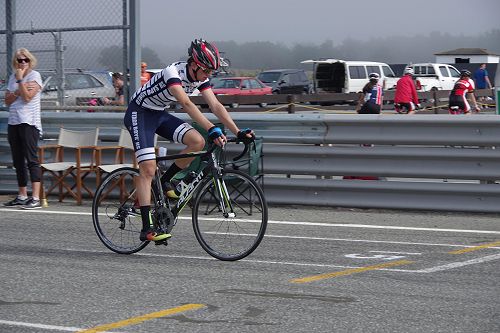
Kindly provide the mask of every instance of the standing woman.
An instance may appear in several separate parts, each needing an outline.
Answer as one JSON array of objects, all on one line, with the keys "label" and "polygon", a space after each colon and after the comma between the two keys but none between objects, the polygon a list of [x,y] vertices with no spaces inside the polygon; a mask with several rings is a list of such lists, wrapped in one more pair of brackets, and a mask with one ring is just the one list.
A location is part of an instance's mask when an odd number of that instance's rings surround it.
[{"label": "standing woman", "polygon": [[[3,204],[7,206],[20,206],[25,209],[36,209],[41,208],[40,199],[41,169],[37,152],[39,138],[42,132],[40,103],[42,82],[39,72],[33,70],[37,63],[36,58],[26,48],[20,48],[16,52],[12,62],[14,72],[9,78],[5,99],[5,104],[9,107],[8,130],[8,140],[11,147],[13,162],[16,171],[18,186],[18,194],[16,198]],[[32,197],[28,198],[27,186],[28,180],[28,171],[32,186]]]}]

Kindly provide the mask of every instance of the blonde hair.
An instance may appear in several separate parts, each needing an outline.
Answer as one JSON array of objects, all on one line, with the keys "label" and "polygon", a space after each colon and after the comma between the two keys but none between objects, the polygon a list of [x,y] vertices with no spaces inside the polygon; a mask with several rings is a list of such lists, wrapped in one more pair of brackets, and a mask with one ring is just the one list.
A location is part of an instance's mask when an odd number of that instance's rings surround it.
[{"label": "blonde hair", "polygon": [[37,60],[36,58],[28,49],[24,48],[20,48],[18,49],[17,49],[14,56],[12,60],[12,67],[15,69],[17,69],[17,63],[18,65],[17,59],[19,55],[23,55],[27,58],[30,59],[29,66],[32,70],[37,64]]}]

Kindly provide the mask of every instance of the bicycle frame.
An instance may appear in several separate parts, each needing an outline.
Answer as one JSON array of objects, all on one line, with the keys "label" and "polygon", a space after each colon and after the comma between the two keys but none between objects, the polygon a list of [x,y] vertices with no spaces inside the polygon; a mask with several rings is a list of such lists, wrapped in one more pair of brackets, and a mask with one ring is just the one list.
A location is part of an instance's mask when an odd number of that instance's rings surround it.
[{"label": "bicycle frame", "polygon": [[[226,216],[231,216],[232,209],[231,204],[227,205],[227,190],[221,179],[222,174],[221,171],[222,169],[215,154],[216,145],[212,145],[207,151],[203,151],[190,153],[169,155],[155,158],[157,162],[183,158],[199,157],[203,160],[208,160],[209,162],[188,185],[188,188],[182,193],[174,207],[170,207],[170,202],[168,201],[169,211],[170,209],[175,219],[179,214],[192,197],[204,178],[210,175],[215,175],[216,187],[220,198],[225,200],[220,200],[221,209]],[[159,205],[166,206],[167,201],[163,192],[164,191],[159,190]],[[155,178],[155,184],[158,189],[162,189],[160,178],[161,177],[157,170]]]}]

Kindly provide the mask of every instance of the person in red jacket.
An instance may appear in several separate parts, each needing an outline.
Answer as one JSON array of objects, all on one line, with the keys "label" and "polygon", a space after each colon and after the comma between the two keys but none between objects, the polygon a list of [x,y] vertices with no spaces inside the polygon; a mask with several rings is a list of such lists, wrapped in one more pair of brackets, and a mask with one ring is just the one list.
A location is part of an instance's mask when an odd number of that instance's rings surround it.
[{"label": "person in red jacket", "polygon": [[415,114],[417,108],[420,108],[416,88],[412,78],[414,71],[412,67],[405,68],[403,77],[399,79],[396,86],[396,90],[394,100],[395,109],[397,113],[404,114]]}]

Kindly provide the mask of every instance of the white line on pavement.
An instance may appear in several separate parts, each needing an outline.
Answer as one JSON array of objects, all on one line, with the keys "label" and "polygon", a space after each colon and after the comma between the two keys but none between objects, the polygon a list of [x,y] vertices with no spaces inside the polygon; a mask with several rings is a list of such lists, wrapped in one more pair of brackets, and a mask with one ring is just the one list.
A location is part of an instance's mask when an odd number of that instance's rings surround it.
[{"label": "white line on pavement", "polygon": [[26,327],[42,329],[49,330],[65,331],[74,332],[81,330],[83,330],[81,328],[71,327],[56,326],[52,325],[38,324],[19,322],[12,321],[0,320],[0,325],[7,325],[19,327]]},{"label": "white line on pavement", "polygon": [[[279,238],[294,239],[311,240],[334,241],[356,242],[369,243],[397,244],[402,245],[413,245],[432,246],[453,247],[470,248],[477,247],[477,245],[469,245],[438,243],[432,243],[410,242],[399,241],[377,240],[353,239],[332,238],[322,237],[294,236],[288,235],[274,235],[266,233],[264,237],[267,238]],[[245,236],[254,237],[254,234],[246,234],[238,233],[237,236]],[[235,235],[237,234],[231,233],[226,233],[226,235]],[[500,249],[500,247],[489,247],[495,249]],[[207,232],[212,234],[215,232]]]},{"label": "white line on pavement", "polygon": [[[491,234],[500,234],[500,231],[484,230],[447,229],[437,228],[408,227],[375,225],[355,224],[324,223],[299,221],[281,221],[269,220],[268,224],[287,225],[316,226],[327,227],[363,228],[372,229],[402,230],[423,231],[439,232],[462,233]],[[12,211],[26,213],[34,213],[70,215],[81,215],[90,216],[91,212],[73,212],[61,211],[39,210],[25,210],[5,208],[0,208],[0,211]],[[185,220],[191,220],[191,217],[184,217],[182,216],[178,219]],[[244,220],[247,222],[261,222],[254,220]]]},{"label": "white line on pavement", "polygon": [[[237,262],[256,263],[274,265],[278,264],[279,265],[302,266],[307,267],[316,267],[339,268],[343,268],[347,269],[354,268],[360,268],[360,266],[353,266],[339,265],[327,264],[305,263],[297,262],[275,261],[264,260],[246,259],[242,259]],[[136,253],[133,255],[152,257],[175,258],[186,259],[201,260],[205,260],[218,261],[215,258],[207,256],[197,256],[175,255],[166,254],[148,253]],[[109,254],[109,251],[86,250],[66,248],[62,250],[69,251],[95,253]],[[383,270],[399,272],[420,272],[415,270],[391,269],[380,269]]]},{"label": "white line on pavement", "polygon": [[[18,327],[25,327],[41,329],[48,330],[55,330],[60,331],[75,332],[79,331],[84,330],[84,328],[68,327],[51,325],[32,323],[20,322],[14,321],[0,320],[0,325],[6,325]],[[115,331],[112,333],[120,333]]]},{"label": "white line on pavement", "polygon": [[432,273],[451,269],[465,266],[470,265],[481,263],[489,261],[496,260],[500,259],[500,254],[494,254],[496,255],[491,255],[483,257],[473,259],[461,262],[455,262],[439,266],[432,267],[424,269],[417,271],[420,273]]}]

